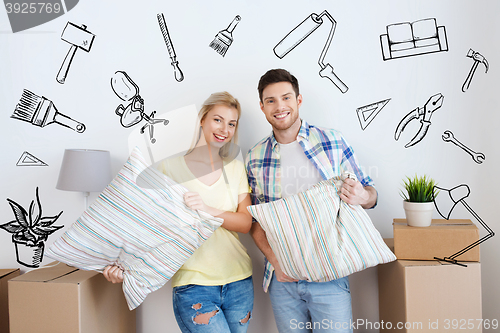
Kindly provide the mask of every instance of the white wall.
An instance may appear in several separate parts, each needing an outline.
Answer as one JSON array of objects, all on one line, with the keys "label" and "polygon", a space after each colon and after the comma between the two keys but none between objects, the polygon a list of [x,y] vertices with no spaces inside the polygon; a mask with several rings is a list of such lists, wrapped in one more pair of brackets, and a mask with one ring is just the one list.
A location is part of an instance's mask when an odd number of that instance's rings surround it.
[{"label": "white wall", "polygon": [[[82,212],[84,202],[80,193],[64,192],[55,188],[64,148],[106,149],[111,152],[114,173],[118,171],[128,154],[128,136],[139,128],[124,129],[114,111],[120,101],[110,88],[110,79],[116,70],[126,71],[139,86],[147,111],[157,110],[160,114],[191,104],[199,105],[211,92],[227,90],[239,99],[243,107],[240,129],[240,143],[244,152],[271,131],[258,106],[257,81],[267,69],[285,67],[298,77],[304,99],[300,113],[309,123],[339,129],[355,149],[360,161],[375,181],[379,194],[379,205],[368,213],[384,237],[392,237],[392,219],[404,216],[399,193],[403,176],[428,173],[442,186],[450,188],[463,183],[470,185],[471,194],[467,202],[493,230],[500,231],[495,207],[498,203],[496,178],[500,161],[497,132],[500,119],[498,98],[499,76],[496,61],[500,59],[499,30],[496,24],[500,5],[497,1],[379,1],[302,1],[222,0],[200,1],[110,1],[82,0],[75,8],[63,16],[28,31],[12,34],[5,11],[0,11],[0,109],[4,120],[0,122],[1,148],[0,223],[6,223],[14,218],[6,199],[10,198],[27,208],[38,186],[44,214],[53,215],[63,211],[58,223],[68,227]],[[389,24],[414,21],[434,17],[438,25],[446,28],[449,51],[406,58],[383,61],[379,38]],[[273,48],[287,33],[312,13],[320,13],[326,9],[339,23],[326,59],[350,89],[343,95],[329,80],[320,78],[317,61],[329,29],[322,26],[283,59],[274,56]],[[82,135],[55,124],[42,128],[10,118],[25,88],[54,101],[60,112],[84,123],[87,128]],[[169,285],[150,295],[138,311],[138,332],[178,331],[171,307],[171,289]],[[484,319],[499,319],[500,291],[497,287],[499,240],[496,236],[481,246]],[[376,322],[378,317],[377,269],[369,269],[351,277],[354,317]],[[394,140],[395,128],[404,115],[423,104],[436,92],[445,95],[443,106],[434,113],[430,130],[420,143],[408,149],[403,147],[418,129],[418,124],[410,124],[398,142]],[[256,291],[256,302],[249,332],[276,332],[269,300],[260,288],[264,259],[247,234],[242,239],[253,259]],[[67,21],[85,25],[96,37],[90,53],[78,50],[65,84],[58,84],[54,78],[70,45],[59,38]],[[181,82],[175,82],[168,54],[156,21],[156,13],[164,13],[181,68],[186,78]],[[234,41],[224,58],[208,47],[217,32],[225,28],[237,14],[243,18],[234,31]],[[388,98],[392,99],[364,131],[360,127],[355,109]],[[10,234],[0,229],[0,268],[21,267],[17,262]],[[486,75],[480,64],[469,89],[465,94],[460,89],[474,61],[465,56],[470,48],[485,56],[491,67]],[[440,138],[446,129],[452,130],[460,141],[487,157],[482,164],[475,163],[467,153]],[[47,163],[48,167],[20,167],[15,164],[25,150]],[[453,218],[471,218],[464,208],[454,211]],[[49,243],[62,234],[64,229],[49,237]],[[173,145],[177,142],[163,142],[158,144]]]}]

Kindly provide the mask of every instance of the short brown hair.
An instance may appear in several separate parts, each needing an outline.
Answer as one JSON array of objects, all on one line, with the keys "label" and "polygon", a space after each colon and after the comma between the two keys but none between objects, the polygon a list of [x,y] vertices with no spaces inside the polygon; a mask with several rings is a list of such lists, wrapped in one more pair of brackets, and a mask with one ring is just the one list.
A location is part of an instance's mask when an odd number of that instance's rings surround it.
[{"label": "short brown hair", "polygon": [[283,82],[289,82],[292,86],[297,97],[299,94],[299,86],[297,78],[291,74],[291,73],[284,69],[271,69],[264,74],[260,79],[258,84],[258,88],[259,98],[262,103],[262,98],[263,90],[269,85],[274,83]]}]

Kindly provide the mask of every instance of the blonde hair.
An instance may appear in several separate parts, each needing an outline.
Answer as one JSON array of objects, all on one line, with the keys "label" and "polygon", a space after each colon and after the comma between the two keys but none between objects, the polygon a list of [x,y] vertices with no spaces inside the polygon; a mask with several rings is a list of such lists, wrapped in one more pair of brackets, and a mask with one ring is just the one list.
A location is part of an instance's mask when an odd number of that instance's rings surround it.
[{"label": "blonde hair", "polygon": [[198,115],[197,121],[200,125],[198,126],[190,148],[186,154],[187,155],[194,149],[201,137],[202,132],[201,129],[201,123],[209,112],[217,105],[223,105],[237,110],[238,120],[236,124],[234,135],[230,141],[220,148],[219,155],[222,159],[227,159],[232,160],[239,154],[239,147],[237,146],[238,138],[238,132],[239,120],[241,116],[241,106],[237,99],[227,92],[217,92],[210,95],[203,103]]}]

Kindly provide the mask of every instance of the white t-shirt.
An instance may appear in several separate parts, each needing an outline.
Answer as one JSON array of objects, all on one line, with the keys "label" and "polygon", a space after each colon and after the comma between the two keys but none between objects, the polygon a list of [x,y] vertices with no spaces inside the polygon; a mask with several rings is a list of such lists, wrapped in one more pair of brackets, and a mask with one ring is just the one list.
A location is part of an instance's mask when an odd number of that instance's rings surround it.
[{"label": "white t-shirt", "polygon": [[280,159],[281,165],[281,189],[283,198],[302,192],[308,189],[313,185],[323,180],[318,170],[306,156],[298,141],[287,144],[279,144]]}]

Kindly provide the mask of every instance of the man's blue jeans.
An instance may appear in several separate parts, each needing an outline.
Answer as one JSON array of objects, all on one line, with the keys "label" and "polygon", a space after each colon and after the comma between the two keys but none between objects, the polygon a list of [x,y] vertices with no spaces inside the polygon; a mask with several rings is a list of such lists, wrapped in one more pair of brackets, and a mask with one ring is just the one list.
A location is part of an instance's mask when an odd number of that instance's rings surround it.
[{"label": "man's blue jeans", "polygon": [[351,296],[349,286],[349,282],[347,277],[327,282],[308,282],[303,280],[296,282],[278,282],[274,273],[268,290],[270,297],[278,330],[281,333],[340,332],[352,332],[351,324],[352,318]]},{"label": "man's blue jeans", "polygon": [[173,303],[174,313],[179,327],[183,333],[244,333],[248,330],[248,325],[253,307],[253,302],[254,298],[252,276],[248,278],[223,285],[215,286],[189,285],[181,286],[173,288]]}]

